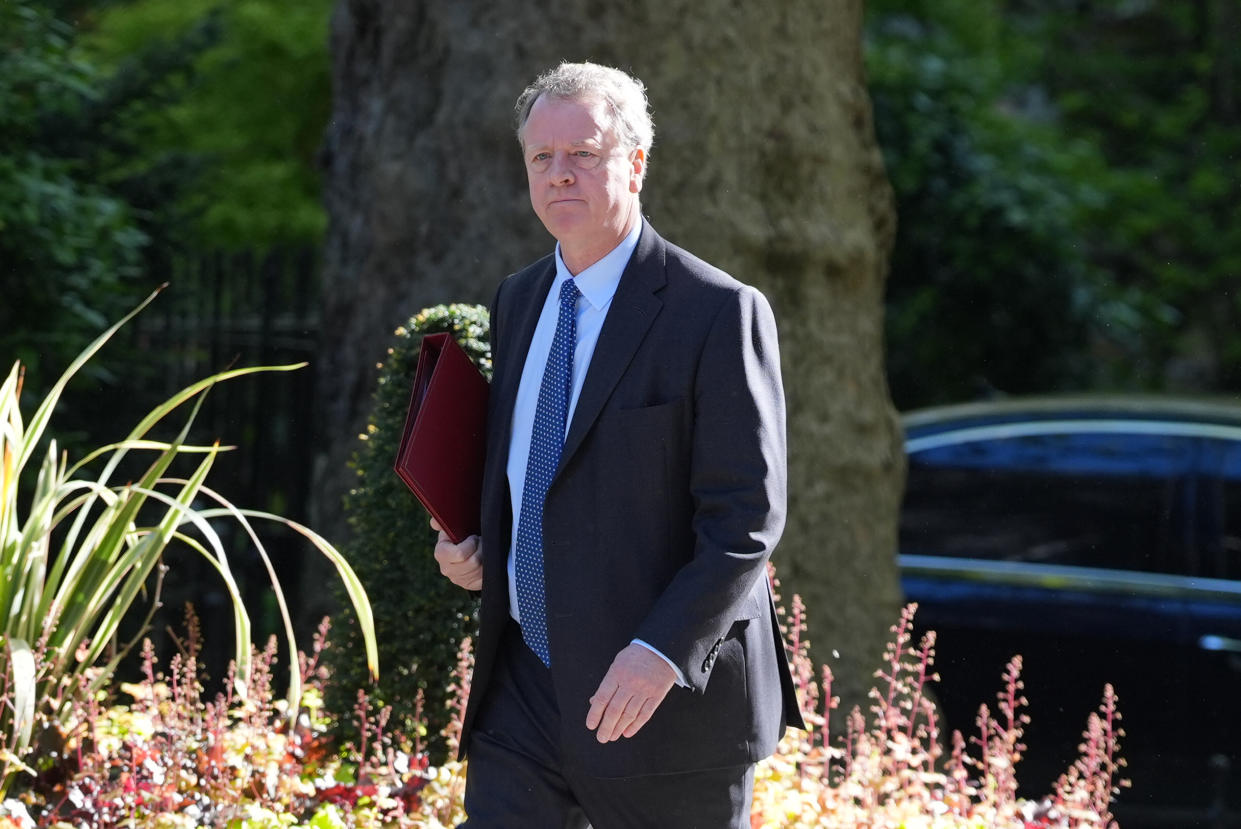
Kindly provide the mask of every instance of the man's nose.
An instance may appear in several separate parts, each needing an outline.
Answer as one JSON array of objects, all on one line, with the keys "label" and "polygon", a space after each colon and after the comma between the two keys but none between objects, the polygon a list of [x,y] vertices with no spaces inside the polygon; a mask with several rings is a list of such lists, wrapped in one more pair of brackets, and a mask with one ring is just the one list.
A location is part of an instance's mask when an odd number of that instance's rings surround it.
[{"label": "man's nose", "polygon": [[568,184],[574,182],[574,172],[572,164],[567,154],[558,154],[553,155],[551,166],[549,171],[552,183],[560,185]]}]

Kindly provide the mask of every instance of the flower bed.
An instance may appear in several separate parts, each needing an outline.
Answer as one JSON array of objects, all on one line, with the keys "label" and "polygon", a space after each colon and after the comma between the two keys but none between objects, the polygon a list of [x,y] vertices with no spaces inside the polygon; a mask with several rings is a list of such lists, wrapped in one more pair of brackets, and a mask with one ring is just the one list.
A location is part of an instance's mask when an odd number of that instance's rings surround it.
[{"label": "flower bed", "polygon": [[[161,671],[148,644],[144,652],[144,677],[118,689],[131,700],[126,705],[89,694],[76,704],[67,728],[48,722],[26,763],[21,792],[0,806],[0,829],[13,827],[204,826],[247,827],[451,827],[461,820],[465,763],[428,764],[425,728],[398,734],[387,729],[388,710],[375,710],[362,691],[353,712],[356,740],[338,747],[328,740],[330,720],[321,703],[326,674],[320,663],[328,627],[325,620],[310,655],[299,659],[304,692],[302,708],[292,713],[271,689],[275,644],[254,655],[249,693],[243,698],[226,692],[204,701],[192,617],[185,651]],[[1098,713],[1090,714],[1080,756],[1045,800],[1035,803],[1017,798],[1017,775],[1025,722],[1019,656],[1010,663],[994,712],[982,705],[975,736],[942,735],[927,691],[935,680],[933,633],[915,645],[911,640],[913,606],[905,608],[885,653],[868,716],[855,708],[839,723],[829,667],[817,671],[809,660],[802,605],[796,597],[785,625],[809,731],[789,730],[775,755],[758,766],[751,826],[758,827],[1105,827],[1114,825],[1108,805],[1121,787],[1117,699],[1109,686]],[[445,736],[455,749],[472,663],[468,639],[462,643],[450,690],[452,714]]]}]

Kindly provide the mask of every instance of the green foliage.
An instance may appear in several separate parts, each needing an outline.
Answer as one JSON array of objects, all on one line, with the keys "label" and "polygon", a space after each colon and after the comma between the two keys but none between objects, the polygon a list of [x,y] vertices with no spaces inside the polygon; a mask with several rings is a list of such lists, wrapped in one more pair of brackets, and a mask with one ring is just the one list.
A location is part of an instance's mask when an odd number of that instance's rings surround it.
[{"label": "green foliage", "polygon": [[1241,225],[1235,220],[1241,199],[1241,68],[1236,39],[1241,13],[1235,2],[1147,3],[1101,0],[1084,7],[1068,3],[1018,4],[1013,21],[1027,38],[1057,46],[1032,67],[1057,115],[1066,141],[1092,143],[1105,159],[1101,198],[1079,230],[1088,255],[1112,274],[1112,299],[1130,314],[1133,326],[1107,341],[1119,354],[1112,371],[1115,382],[1157,388],[1170,386],[1200,390],[1235,390],[1241,386]]},{"label": "green foliage", "polygon": [[[476,629],[477,601],[442,576],[432,555],[437,535],[431,531],[425,511],[393,470],[423,334],[450,332],[486,374],[490,377],[489,317],[483,306],[455,304],[424,309],[397,331],[379,377],[367,431],[353,461],[358,480],[345,499],[345,510],[353,533],[346,549],[372,602],[385,672],[373,692],[380,702],[393,708],[393,723],[405,730],[417,727],[416,699],[420,689],[425,695],[425,709],[432,735],[438,734],[449,717],[445,706],[450,700],[442,681],[458,662],[457,644]],[[351,704],[350,694],[365,681],[349,654],[355,649],[357,630],[349,624],[345,649],[326,653],[337,680],[329,687],[329,702],[334,709]],[[437,754],[442,755],[444,744],[431,737]]]},{"label": "green foliage", "polygon": [[996,107],[996,90],[1003,80],[987,51],[1002,47],[991,26],[970,34],[981,54],[972,54],[965,39],[943,25],[894,14],[871,22],[868,58],[877,129],[897,201],[899,221],[888,287],[887,325],[889,374],[895,401],[900,408],[972,397],[994,390],[1026,392],[1074,385],[1085,378],[1082,362],[1099,280],[1076,237],[1076,221],[1095,194],[1075,173],[1091,161],[1088,148],[1060,146],[1047,130],[1026,117]]},{"label": "green foliage", "polygon": [[[299,365],[236,369],[216,374],[181,390],[142,419],[123,440],[97,448],[72,466],[51,439],[35,476],[23,473],[34,464],[53,411],[69,380],[131,318],[154,298],[155,294],[94,340],[73,362],[27,420],[21,412],[22,372],[18,363],[0,385],[0,574],[0,634],[5,642],[0,664],[0,688],[12,690],[14,704],[0,706],[0,795],[7,789],[32,744],[34,711],[61,722],[72,713],[74,700],[90,699],[109,682],[131,644],[119,643],[123,623],[147,596],[149,613],[140,626],[145,630],[159,604],[166,550],[177,545],[202,555],[218,573],[231,599],[235,638],[236,692],[245,697],[251,678],[250,620],[229,564],[229,553],[211,522],[224,517],[239,524],[268,570],[284,624],[290,679],[287,701],[290,716],[297,712],[301,690],[291,618],[267,554],[253,526],[257,520],[278,522],[303,535],[336,566],[354,611],[370,671],[377,671],[374,630],[367,598],[351,568],[334,548],[307,527],[268,513],[237,508],[205,484],[221,446],[194,446],[185,442],[203,397],[216,383],[252,373],[295,370]],[[158,426],[190,400],[195,406],[176,436],[169,440],[155,438]],[[131,466],[135,455],[154,458],[144,468]],[[23,486],[34,477],[30,492]]]},{"label": "green foliage", "polygon": [[1235,172],[1241,149],[1241,67],[1234,38],[1241,16],[1235,2],[1133,3],[1128,0],[1017,2],[875,0],[868,4],[868,62],[879,137],[897,197],[899,226],[889,285],[887,314],[890,378],[894,398],[901,408],[995,392],[1028,392],[1080,387],[1212,391],[1241,387],[1241,226],[1235,220],[1241,181]]},{"label": "green foliage", "polygon": [[[126,2],[94,3],[9,0],[0,4],[0,266],[5,274],[5,298],[0,303],[0,353],[19,357],[27,369],[27,388],[43,391],[84,341],[127,310],[130,296],[170,277],[176,263],[204,247],[237,249],[282,243],[317,244],[324,225],[315,157],[330,107],[327,29],[331,0],[291,5],[274,2]],[[89,364],[82,370],[94,384],[115,382],[101,365]],[[65,437],[84,424],[66,423]],[[135,359],[135,371],[148,363]]]},{"label": "green foliage", "polygon": [[[186,76],[189,59],[214,37],[210,24],[194,27],[160,51],[143,52],[112,73],[105,73],[83,55],[72,28],[32,0],[13,0],[0,5],[0,263],[5,275],[5,299],[0,304],[0,353],[18,356],[28,368],[28,384],[41,389],[52,381],[44,373],[71,361],[77,346],[125,311],[152,249],[173,244],[181,218],[168,202],[193,180],[193,162],[183,153],[146,154],[144,143],[163,106]],[[85,372],[99,374],[97,367],[87,365]]]},{"label": "green foliage", "polygon": [[330,60],[327,48],[331,0],[290,3],[273,0],[133,0],[112,6],[93,20],[86,43],[92,55],[106,65],[116,65],[179,32],[190,31],[204,20],[212,20],[222,29],[219,42],[194,60],[194,88],[170,106],[168,116],[153,133],[146,151],[152,157],[180,148],[208,160],[212,172],[193,193],[181,196],[197,213],[195,232],[200,245],[232,249],[318,242],[326,225],[316,159],[331,106]]}]

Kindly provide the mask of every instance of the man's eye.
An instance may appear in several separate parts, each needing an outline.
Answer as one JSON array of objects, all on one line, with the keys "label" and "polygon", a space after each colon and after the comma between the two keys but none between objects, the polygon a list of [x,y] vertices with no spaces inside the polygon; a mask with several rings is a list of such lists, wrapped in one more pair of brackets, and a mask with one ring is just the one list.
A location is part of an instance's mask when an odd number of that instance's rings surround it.
[{"label": "man's eye", "polygon": [[594,169],[600,164],[602,156],[593,150],[583,149],[572,153],[573,162],[577,168],[585,170]]},{"label": "man's eye", "polygon": [[542,152],[544,153],[539,153],[533,156],[531,160],[535,162],[542,162],[547,161],[551,158],[550,153]]}]

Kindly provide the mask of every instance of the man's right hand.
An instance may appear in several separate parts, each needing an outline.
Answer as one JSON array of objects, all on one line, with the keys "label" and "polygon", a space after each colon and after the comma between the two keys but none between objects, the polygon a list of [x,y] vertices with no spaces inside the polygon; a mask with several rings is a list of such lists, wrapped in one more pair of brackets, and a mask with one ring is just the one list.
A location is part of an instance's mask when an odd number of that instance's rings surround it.
[{"label": "man's right hand", "polygon": [[481,590],[483,582],[482,543],[480,537],[476,535],[469,536],[459,544],[454,544],[433,518],[430,523],[432,528],[440,533],[434,554],[442,574],[459,587],[473,591]]}]

